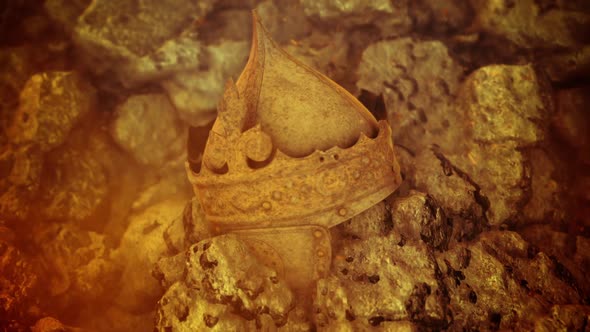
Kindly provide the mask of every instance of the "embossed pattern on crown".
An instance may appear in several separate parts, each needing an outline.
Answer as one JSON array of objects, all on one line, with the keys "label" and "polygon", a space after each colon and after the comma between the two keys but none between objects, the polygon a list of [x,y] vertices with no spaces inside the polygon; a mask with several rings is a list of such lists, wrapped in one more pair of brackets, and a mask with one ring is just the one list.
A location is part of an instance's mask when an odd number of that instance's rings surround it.
[{"label": "embossed pattern on crown", "polygon": [[[224,96],[218,107],[218,117],[210,133],[203,157],[203,163],[200,173],[196,174],[188,170],[189,177],[200,200],[209,223],[219,232],[244,229],[308,225],[331,227],[360,213],[391,194],[400,185],[399,167],[395,158],[389,124],[383,120],[379,122],[351,95],[325,76],[293,59],[274,44],[254,14],[254,37],[249,61],[237,84],[230,80],[226,85]],[[318,101],[302,100],[301,95],[310,85],[322,91],[323,97]],[[298,79],[289,78],[289,89],[285,89],[283,77],[296,68]],[[308,125],[319,121],[320,128]],[[277,63],[285,68],[275,70]],[[310,98],[316,95],[309,92]]]}]

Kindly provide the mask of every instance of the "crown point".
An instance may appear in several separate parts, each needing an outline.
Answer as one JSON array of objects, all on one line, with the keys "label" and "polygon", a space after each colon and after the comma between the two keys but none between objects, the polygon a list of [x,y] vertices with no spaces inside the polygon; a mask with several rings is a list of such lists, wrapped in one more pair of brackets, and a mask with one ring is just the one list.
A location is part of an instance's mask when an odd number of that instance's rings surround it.
[{"label": "crown point", "polygon": [[373,137],[377,132],[377,121],[363,105],[345,90],[324,75],[294,59],[275,44],[270,35],[255,12],[253,12],[253,34],[250,58],[237,83],[238,91],[246,98],[247,118],[244,129],[260,124],[263,131],[269,135],[276,147],[291,157],[304,157],[318,150],[325,151],[333,147],[348,148],[356,143],[361,134]]}]

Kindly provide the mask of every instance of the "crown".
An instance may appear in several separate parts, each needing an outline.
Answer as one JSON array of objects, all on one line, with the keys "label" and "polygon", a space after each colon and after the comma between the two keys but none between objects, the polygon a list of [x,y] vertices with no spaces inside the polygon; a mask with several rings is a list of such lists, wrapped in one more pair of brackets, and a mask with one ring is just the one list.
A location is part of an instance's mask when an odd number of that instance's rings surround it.
[{"label": "crown", "polygon": [[222,99],[218,106],[218,116],[209,134],[204,152],[200,171],[196,172],[187,167],[188,176],[202,205],[207,220],[216,232],[264,228],[315,225],[328,228],[347,220],[372,206],[392,193],[400,184],[399,166],[395,158],[390,125],[385,121],[377,121],[369,111],[349,93],[325,76],[294,59],[275,44],[254,12],[253,42],[248,62],[236,84],[231,79],[227,82]]}]

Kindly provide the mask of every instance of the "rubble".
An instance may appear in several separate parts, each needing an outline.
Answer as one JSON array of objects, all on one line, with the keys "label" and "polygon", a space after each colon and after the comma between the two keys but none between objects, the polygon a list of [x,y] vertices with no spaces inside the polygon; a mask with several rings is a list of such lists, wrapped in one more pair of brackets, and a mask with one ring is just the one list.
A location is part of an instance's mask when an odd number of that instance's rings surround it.
[{"label": "rubble", "polygon": [[156,279],[152,277],[151,272],[159,258],[174,253],[175,249],[170,247],[164,234],[173,223],[182,216],[184,201],[180,200],[168,200],[159,203],[138,214],[132,215],[126,231],[121,240],[121,244],[113,253],[113,259],[123,267],[123,272],[118,284],[120,291],[115,297],[116,306],[129,312],[138,313],[146,313],[153,309],[153,305],[162,294],[161,290]]},{"label": "rubble", "polygon": [[382,201],[374,206],[345,222],[338,227],[333,229],[334,237],[342,237],[365,240],[375,236],[386,235],[390,232],[393,226],[389,209],[386,203]]},{"label": "rubble", "polygon": [[68,33],[72,33],[77,22],[78,18],[91,3],[91,0],[78,0],[74,1],[56,0],[48,0],[44,2],[43,6],[48,16]]},{"label": "rubble", "polygon": [[337,24],[348,28],[370,24],[377,26],[381,33],[382,37],[388,37],[399,36],[410,31],[412,27],[412,20],[409,14],[408,1],[401,1],[393,2],[385,0],[357,1],[359,0],[335,1],[319,1],[299,0],[306,14],[313,19],[332,24]]},{"label": "rubble", "polygon": [[196,70],[189,70],[181,72],[169,79],[163,80],[161,84],[176,108],[181,119],[192,126],[203,126],[214,120],[218,101],[222,94],[225,83],[232,76],[237,81],[237,76],[247,59],[249,44],[243,41],[224,41],[207,47],[208,57],[205,64]]},{"label": "rubble", "polygon": [[[488,207],[486,199],[481,196],[479,186],[457,169],[439,152],[425,150],[413,158],[405,152],[401,154],[407,160],[401,159],[402,169],[410,185],[418,190],[429,195],[444,212],[451,221],[453,232],[452,238],[461,241],[465,239],[472,239],[485,229],[487,224],[486,213]],[[409,200],[415,204],[421,200]],[[423,209],[423,205],[418,205],[419,210]]]},{"label": "rubble", "polygon": [[367,47],[363,53],[361,62],[357,71],[359,78],[356,86],[377,95],[383,95],[389,122],[397,124],[393,127],[394,143],[408,148],[414,152],[427,148],[432,144],[450,146],[456,142],[455,136],[449,130],[450,126],[461,121],[462,117],[452,106],[453,98],[457,93],[463,74],[461,66],[451,58],[445,45],[438,41],[422,41],[410,38],[402,38],[394,40],[378,42]]},{"label": "rubble", "polygon": [[557,265],[547,254],[537,251],[517,234],[512,232],[485,232],[475,242],[458,244],[444,253],[436,257],[449,292],[450,300],[449,306],[454,318],[454,328],[477,326],[487,329],[514,329],[531,328],[535,321],[547,311],[551,303],[580,303],[581,299],[575,288],[568,284],[558,272]]},{"label": "rubble", "polygon": [[[0,330],[29,331],[268,331],[585,330],[590,316],[590,218],[588,87],[590,48],[585,32],[590,22],[590,8],[586,1],[418,0],[414,1],[256,0],[159,1],[47,0],[40,5],[24,0],[0,8],[0,26],[12,28],[0,46]],[[226,80],[236,81],[248,55],[254,7],[276,42],[294,57],[331,78],[361,100],[377,118],[389,120],[404,182],[392,196],[330,230],[332,259],[331,270],[304,294],[290,288],[275,265],[267,267],[256,251],[234,233],[216,237],[205,220],[205,214],[185,175],[187,126],[193,126],[189,167],[197,168]]]},{"label": "rubble", "polygon": [[94,106],[95,92],[93,87],[78,74],[74,72],[48,72],[34,75],[27,82],[20,93],[20,104],[7,131],[7,135],[11,143],[20,145],[27,144],[35,144],[39,146],[42,152],[46,152],[62,144],[73,127],[80,121],[82,117],[90,112]]},{"label": "rubble", "polygon": [[[344,320],[350,320],[353,316],[355,329],[379,326],[384,322],[393,321],[409,321],[433,328],[441,328],[448,325],[448,314],[446,306],[446,290],[438,281],[439,268],[433,254],[423,242],[405,243],[398,233],[383,237],[372,237],[367,240],[358,240],[348,243],[334,253],[332,272],[337,277],[339,282],[330,281],[318,283],[318,299],[330,301],[326,303],[318,302],[316,306],[325,307],[325,312],[318,313],[315,318],[320,328],[335,324],[340,327]],[[326,297],[325,294],[335,294],[335,298]]]},{"label": "rubble", "polygon": [[113,121],[111,133],[115,141],[141,164],[160,168],[169,160],[175,158],[183,153],[186,139],[183,130],[183,126],[177,118],[175,110],[165,94],[146,94],[144,95],[135,95],[130,97],[116,109],[117,118]]},{"label": "rubble", "polygon": [[15,148],[10,145],[5,145],[0,148],[0,187],[0,216],[7,221],[18,222],[22,222],[26,220],[31,209],[32,204],[37,197],[41,179],[41,175],[43,160],[42,154],[38,148],[34,146],[28,146]]},{"label": "rubble", "polygon": [[585,294],[585,303],[590,299],[590,284],[586,283],[587,275],[587,267],[590,262],[590,240],[586,237],[561,231],[554,225],[532,225],[520,231],[520,233],[525,240],[529,242],[531,246],[547,254],[553,260],[559,263],[559,268],[569,280],[569,282],[577,287],[581,294]]},{"label": "rubble", "polygon": [[[524,157],[519,149],[523,147],[530,146],[543,140],[547,122],[552,106],[548,99],[548,92],[542,77],[538,76],[532,66],[490,66],[484,67],[471,74],[462,85],[458,98],[462,110],[467,116],[468,130],[474,142],[464,152],[448,156],[451,163],[464,172],[481,187],[480,194],[489,200],[489,209],[486,214],[491,225],[498,225],[509,220],[528,199],[526,193],[530,184],[530,172],[524,163]],[[521,102],[526,95],[526,103]]]},{"label": "rubble", "polygon": [[[94,1],[80,16],[74,30],[74,40],[82,52],[89,67],[97,73],[114,72],[123,83],[129,86],[162,78],[175,72],[189,70],[199,66],[201,50],[199,42],[190,27],[193,22],[203,17],[210,12],[215,1],[194,2],[184,1],[171,3],[155,1],[137,4],[133,1],[124,1],[116,4],[105,1]],[[184,29],[185,33],[178,34]]]},{"label": "rubble", "polygon": [[[191,246],[186,252],[185,276],[176,281],[172,280],[164,280],[164,284],[172,284],[159,302],[156,324],[156,331],[176,330],[185,331],[207,328],[213,328],[220,330],[282,328],[287,331],[294,330],[306,330],[301,328],[293,329],[301,323],[291,317],[294,306],[294,295],[273,269],[262,264],[236,235],[228,234],[201,241]],[[178,278],[176,273],[170,274],[162,270],[164,278],[171,275]]]},{"label": "rubble", "polygon": [[392,219],[395,232],[400,234],[404,241],[409,241],[418,242],[421,240],[433,248],[443,251],[447,249],[453,229],[452,220],[446,216],[445,211],[439,207],[432,197],[419,192],[412,191],[409,196],[404,197],[397,199],[392,202]]},{"label": "rubble", "polygon": [[10,241],[0,238],[0,326],[12,331],[26,331],[27,325],[39,310],[38,306],[41,287],[39,277],[32,261]]},{"label": "rubble", "polygon": [[99,157],[86,148],[81,148],[69,145],[54,151],[46,158],[39,198],[40,209],[39,214],[45,219],[62,222],[82,222],[95,215],[97,208],[107,199],[108,191],[107,175]]},{"label": "rubble", "polygon": [[531,0],[527,0],[511,2],[488,0],[470,0],[475,12],[475,28],[501,37],[523,48],[547,49],[570,48],[576,47],[584,41],[583,36],[578,33],[579,29],[590,22],[590,17],[587,13],[561,8],[562,4],[553,4]]},{"label": "rubble", "polygon": [[106,247],[103,235],[93,232],[84,231],[74,224],[61,224],[52,223],[38,225],[30,236],[30,240],[36,253],[35,261],[38,265],[39,273],[45,277],[44,290],[48,293],[42,304],[44,309],[54,314],[70,313],[69,319],[76,319],[79,311],[74,309],[83,301],[91,301],[97,304],[110,298],[113,282],[117,280],[120,274],[118,266],[110,259],[110,250]]}]

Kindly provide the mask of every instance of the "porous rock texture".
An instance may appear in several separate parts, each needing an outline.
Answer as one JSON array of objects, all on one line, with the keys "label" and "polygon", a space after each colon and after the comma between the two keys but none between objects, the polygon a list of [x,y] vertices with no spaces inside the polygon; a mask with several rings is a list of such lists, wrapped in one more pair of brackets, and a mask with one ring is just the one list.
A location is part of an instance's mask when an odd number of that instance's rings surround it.
[{"label": "porous rock texture", "polygon": [[[108,1],[18,0],[0,4],[0,26],[12,32],[0,35],[0,331],[167,331],[395,331],[588,330],[590,310],[590,135],[590,39],[590,7],[586,1],[422,0],[411,1],[307,0]],[[377,118],[389,120],[404,181],[397,192],[368,210],[331,229],[332,257],[331,271],[304,296],[294,291],[235,234],[213,235],[185,175],[187,135],[191,165],[198,163],[226,80],[237,79],[247,59],[252,29],[251,10],[255,8],[274,40],[296,58],[322,72],[358,97]]]},{"label": "porous rock texture", "polygon": [[156,321],[156,330],[161,331],[173,330],[180,331],[188,331],[201,330],[209,328],[218,331],[236,330],[275,329],[288,331],[299,330],[303,331],[309,328],[305,323],[298,321],[299,316],[294,309],[294,296],[284,281],[279,279],[276,271],[266,266],[256,259],[245,244],[235,235],[224,235],[204,240],[193,245],[178,259],[185,264],[172,264],[177,267],[184,266],[182,275],[163,274],[163,283],[171,285],[158,303],[158,309]]}]

